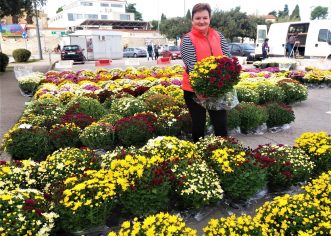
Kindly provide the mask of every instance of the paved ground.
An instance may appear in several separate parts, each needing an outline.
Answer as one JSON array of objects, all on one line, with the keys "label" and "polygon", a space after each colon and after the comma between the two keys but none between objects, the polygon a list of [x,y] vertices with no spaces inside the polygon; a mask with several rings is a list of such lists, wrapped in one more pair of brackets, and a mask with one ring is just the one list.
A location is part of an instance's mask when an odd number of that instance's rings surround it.
[{"label": "paved ground", "polygon": [[[309,92],[308,100],[293,106],[296,118],[289,129],[285,131],[277,133],[267,133],[260,135],[233,135],[237,138],[245,145],[255,148],[258,144],[275,143],[293,144],[294,140],[304,132],[310,131],[314,132],[321,131],[325,131],[331,134],[331,88],[321,88],[319,89],[310,89]],[[24,103],[30,99],[21,95],[13,71],[9,68],[8,72],[0,74],[0,138],[16,123],[24,108]],[[222,216],[226,216],[231,213],[241,214],[243,212],[247,212],[252,213],[256,207],[266,199],[256,199],[245,208],[235,209],[224,204],[216,207],[205,209],[194,217],[190,217],[187,221],[190,226],[199,230],[206,225],[210,218],[216,218]],[[147,61],[146,57],[138,60],[113,60],[112,66],[106,67],[107,69],[118,67],[124,68],[131,64],[137,64],[138,61],[141,66],[151,66],[156,65],[156,61]],[[41,61],[31,64],[35,71],[40,71],[45,72],[50,69],[49,57]],[[83,65],[74,65],[72,69],[76,70],[85,69],[96,70],[94,62],[88,62]],[[10,157],[2,152],[0,159],[9,159]],[[58,60],[59,55],[52,55],[51,62]],[[172,64],[183,64],[180,60],[172,61]]]}]

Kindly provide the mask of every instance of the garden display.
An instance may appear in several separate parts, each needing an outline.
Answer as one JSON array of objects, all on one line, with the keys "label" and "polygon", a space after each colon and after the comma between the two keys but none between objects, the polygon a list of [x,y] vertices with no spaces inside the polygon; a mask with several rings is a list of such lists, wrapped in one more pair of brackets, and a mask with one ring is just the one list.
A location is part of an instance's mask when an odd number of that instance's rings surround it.
[{"label": "garden display", "polygon": [[[107,235],[199,235],[196,231],[185,224],[188,215],[195,215],[200,210],[215,206],[221,207],[228,203],[245,204],[264,190],[265,204],[258,208],[255,215],[230,216],[226,218],[211,219],[202,232],[207,235],[225,235],[233,233],[240,235],[288,235],[297,233],[314,235],[316,231],[330,234],[330,180],[331,136],[327,133],[303,133],[296,141],[294,146],[279,144],[263,144],[254,150],[241,144],[234,138],[207,136],[196,143],[191,142],[190,131],[187,127],[190,122],[181,87],[182,66],[165,67],[114,69],[110,71],[101,68],[95,71],[51,71],[47,72],[19,120],[4,137],[1,148],[12,155],[13,162],[0,161],[0,234],[11,235],[15,232],[30,235],[62,235],[67,234],[82,235],[101,233]],[[275,70],[266,71],[242,72],[236,87],[240,104],[229,112],[228,126],[232,129],[240,127],[242,133],[248,133],[262,125],[272,128],[293,122],[295,117],[289,104],[301,102],[307,98],[307,87],[298,82],[291,72],[282,72]],[[296,189],[293,195],[279,195],[290,188]]]}]

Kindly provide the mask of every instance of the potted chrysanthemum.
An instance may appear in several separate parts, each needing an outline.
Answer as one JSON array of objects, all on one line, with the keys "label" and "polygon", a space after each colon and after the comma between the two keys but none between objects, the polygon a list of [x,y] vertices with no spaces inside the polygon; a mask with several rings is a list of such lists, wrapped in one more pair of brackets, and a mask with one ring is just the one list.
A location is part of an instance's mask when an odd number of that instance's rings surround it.
[{"label": "potted chrysanthemum", "polygon": [[240,76],[241,66],[238,61],[237,57],[230,58],[223,56],[213,57],[215,56],[210,56],[196,63],[193,70],[190,74],[190,83],[193,89],[197,95],[196,101],[208,109],[215,110],[226,109],[230,109],[234,107],[239,103],[233,87],[235,85],[239,82]]}]

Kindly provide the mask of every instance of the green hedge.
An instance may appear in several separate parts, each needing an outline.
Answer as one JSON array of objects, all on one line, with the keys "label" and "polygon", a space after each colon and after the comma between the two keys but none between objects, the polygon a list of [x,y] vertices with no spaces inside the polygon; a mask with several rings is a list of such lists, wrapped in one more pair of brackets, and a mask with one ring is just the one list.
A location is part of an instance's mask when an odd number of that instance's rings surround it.
[{"label": "green hedge", "polygon": [[29,59],[31,55],[31,52],[29,50],[23,49],[16,49],[13,51],[13,55],[15,62],[27,62]]},{"label": "green hedge", "polygon": [[5,72],[7,66],[9,62],[9,57],[5,54],[1,52],[0,53],[0,72]]}]

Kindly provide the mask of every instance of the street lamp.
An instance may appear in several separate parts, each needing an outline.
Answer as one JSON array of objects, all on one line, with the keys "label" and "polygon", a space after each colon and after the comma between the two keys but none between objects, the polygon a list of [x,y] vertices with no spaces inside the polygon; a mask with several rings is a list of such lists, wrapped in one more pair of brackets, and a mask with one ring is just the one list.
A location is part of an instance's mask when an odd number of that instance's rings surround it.
[{"label": "street lamp", "polygon": [[38,41],[38,43],[39,57],[41,61],[43,58],[42,52],[41,41],[40,37],[39,22],[38,17],[39,15],[37,10],[37,6],[36,1],[38,0],[33,0],[34,7],[35,11],[36,19],[36,30]]}]

